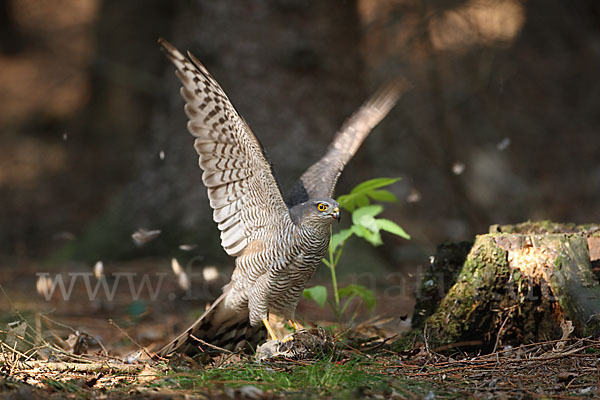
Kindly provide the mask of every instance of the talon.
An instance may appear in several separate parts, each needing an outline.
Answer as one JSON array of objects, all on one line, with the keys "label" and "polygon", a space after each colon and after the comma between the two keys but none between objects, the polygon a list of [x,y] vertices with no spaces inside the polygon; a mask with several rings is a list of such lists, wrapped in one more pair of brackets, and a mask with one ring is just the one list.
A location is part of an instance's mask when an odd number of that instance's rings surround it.
[{"label": "talon", "polygon": [[273,330],[267,318],[263,318],[262,321],[268,333],[270,339],[273,340],[279,340],[279,339]]},{"label": "talon", "polygon": [[282,339],[281,342],[284,343],[294,341],[294,339],[293,334],[291,334],[287,336]]},{"label": "talon", "polygon": [[299,331],[301,329],[297,322],[289,318],[288,322],[293,328],[295,332]]}]

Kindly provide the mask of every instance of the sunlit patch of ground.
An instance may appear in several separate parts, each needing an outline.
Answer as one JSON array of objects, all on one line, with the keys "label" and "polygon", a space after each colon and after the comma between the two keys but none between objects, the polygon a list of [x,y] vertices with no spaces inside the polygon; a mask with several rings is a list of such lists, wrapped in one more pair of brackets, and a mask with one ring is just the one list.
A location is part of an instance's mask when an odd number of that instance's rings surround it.
[{"label": "sunlit patch of ground", "polygon": [[[136,345],[126,338],[116,325],[123,329],[136,343],[152,349],[172,338],[202,313],[206,305],[220,294],[221,287],[228,282],[231,270],[200,266],[190,270],[184,269],[188,286],[182,287],[182,280],[173,271],[172,260],[142,260],[123,263],[98,262],[96,266],[77,264],[72,264],[58,270],[38,264],[16,266],[7,261],[0,269],[0,283],[4,292],[0,292],[0,321],[6,323],[19,320],[19,313],[26,316],[32,328],[38,324],[55,331],[56,336],[67,338],[72,329],[91,335],[103,343],[114,355],[123,356],[129,352],[137,350]],[[350,307],[347,316],[348,320],[354,317],[355,325],[360,325],[365,334],[394,336],[408,329],[407,317],[413,306],[413,301],[399,301],[397,305],[384,299],[386,293],[381,293],[377,308],[369,312],[358,304],[356,308]],[[321,308],[314,302],[302,300],[297,312],[298,321],[308,327],[315,323],[338,324],[329,307]]]}]

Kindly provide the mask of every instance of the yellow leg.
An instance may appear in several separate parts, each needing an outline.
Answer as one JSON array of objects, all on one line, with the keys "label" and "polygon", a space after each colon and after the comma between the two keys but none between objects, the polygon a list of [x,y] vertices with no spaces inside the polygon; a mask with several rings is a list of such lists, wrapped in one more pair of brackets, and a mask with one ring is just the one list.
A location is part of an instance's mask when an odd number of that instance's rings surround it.
[{"label": "yellow leg", "polygon": [[268,318],[263,318],[262,321],[269,335],[270,339],[275,340],[279,340],[277,336],[274,332],[268,320]]}]

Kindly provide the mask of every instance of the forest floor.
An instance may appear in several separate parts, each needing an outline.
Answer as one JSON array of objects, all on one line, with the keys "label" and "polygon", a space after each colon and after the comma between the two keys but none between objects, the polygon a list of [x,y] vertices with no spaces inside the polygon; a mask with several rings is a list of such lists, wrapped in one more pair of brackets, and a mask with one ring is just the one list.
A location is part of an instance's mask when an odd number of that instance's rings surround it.
[{"label": "forest floor", "polygon": [[[490,354],[481,354],[476,350],[466,353],[450,348],[431,350],[419,335],[402,335],[405,325],[401,316],[410,310],[396,309],[398,315],[390,315],[392,308],[376,310],[388,316],[372,318],[343,331],[320,309],[305,305],[300,314],[326,328],[336,340],[333,350],[313,354],[303,359],[280,357],[258,363],[252,355],[232,354],[207,354],[202,359],[150,360],[151,353],[201,312],[197,306],[217,293],[222,283],[218,280],[194,293],[194,304],[188,301],[193,295],[178,289],[176,279],[167,273],[160,291],[152,280],[163,273],[155,262],[120,264],[121,278],[113,273],[110,288],[116,288],[112,295],[101,287],[92,300],[88,293],[96,287],[92,275],[74,265],[64,276],[62,289],[54,271],[49,275],[55,284],[54,293],[46,298],[39,267],[0,268],[0,398],[141,398],[245,398],[249,399],[328,398],[420,399],[489,398],[600,398],[600,340],[572,338],[500,349]],[[145,275],[154,289],[138,287]],[[132,301],[130,281],[135,283],[137,295]],[[119,278],[125,283],[112,285]]]}]

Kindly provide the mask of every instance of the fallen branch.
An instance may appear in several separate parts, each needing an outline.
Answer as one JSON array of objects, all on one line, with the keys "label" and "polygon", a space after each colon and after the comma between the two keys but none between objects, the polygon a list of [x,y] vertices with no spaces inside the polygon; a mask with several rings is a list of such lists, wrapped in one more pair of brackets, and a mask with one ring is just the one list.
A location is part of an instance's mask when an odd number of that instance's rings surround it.
[{"label": "fallen branch", "polygon": [[19,373],[35,370],[39,370],[51,372],[84,372],[88,373],[97,372],[109,372],[132,373],[141,371],[144,368],[145,364],[103,363],[99,362],[85,363],[59,362],[46,362],[36,361],[34,362],[22,363],[25,368],[19,369]]}]

